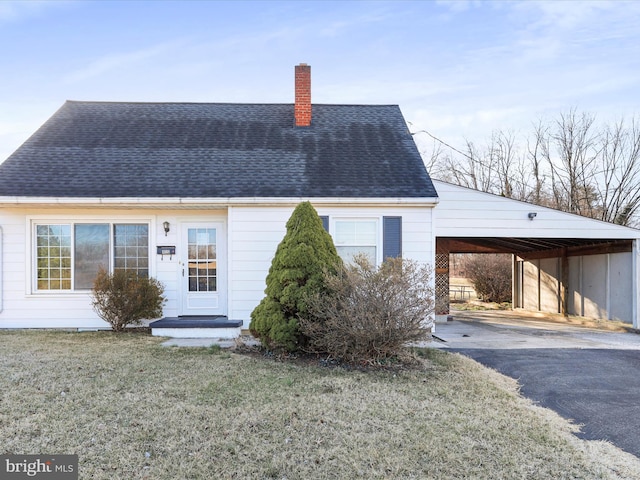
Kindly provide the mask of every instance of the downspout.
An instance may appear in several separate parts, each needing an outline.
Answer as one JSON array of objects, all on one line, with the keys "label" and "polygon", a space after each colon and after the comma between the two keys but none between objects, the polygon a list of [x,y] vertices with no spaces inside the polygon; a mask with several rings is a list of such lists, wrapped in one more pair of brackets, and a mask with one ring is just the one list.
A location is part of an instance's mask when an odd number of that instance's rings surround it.
[{"label": "downspout", "polygon": [[579,278],[580,300],[580,316],[584,316],[585,312],[584,301],[585,297],[584,292],[584,256],[579,256],[579,268],[580,274]]},{"label": "downspout", "polygon": [[611,254],[606,254],[605,273],[605,302],[606,320],[612,320],[611,309],[611,262]]},{"label": "downspout", "polygon": [[536,263],[537,269],[537,311],[541,311],[541,300],[542,296],[541,291],[541,260],[537,258],[537,265]]},{"label": "downspout", "polygon": [[569,259],[567,255],[567,249],[563,247],[562,251],[561,264],[561,312],[563,316],[568,317],[569,313],[569,282],[570,274]]},{"label": "downspout", "polygon": [[512,270],[512,284],[511,288],[512,294],[512,310],[515,310],[517,307],[517,296],[516,292],[517,286],[516,275],[517,277],[516,259],[516,255],[512,254],[511,264]]}]

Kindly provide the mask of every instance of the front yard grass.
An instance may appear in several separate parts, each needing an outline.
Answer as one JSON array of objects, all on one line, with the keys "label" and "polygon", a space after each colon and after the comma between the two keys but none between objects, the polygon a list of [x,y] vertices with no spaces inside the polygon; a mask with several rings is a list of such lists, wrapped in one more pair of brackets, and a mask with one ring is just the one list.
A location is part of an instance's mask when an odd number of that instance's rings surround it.
[{"label": "front yard grass", "polygon": [[382,478],[386,479],[517,478],[640,478],[639,460],[605,443],[580,441],[570,433],[573,427],[552,412],[536,407],[518,395],[516,383],[461,356],[428,349],[424,351],[424,366],[417,370],[392,372],[364,372],[300,365],[213,349],[160,347],[161,339],[140,334],[9,331],[0,333],[0,452],[4,454],[79,454],[80,479],[212,479],[216,478],[265,479]]}]

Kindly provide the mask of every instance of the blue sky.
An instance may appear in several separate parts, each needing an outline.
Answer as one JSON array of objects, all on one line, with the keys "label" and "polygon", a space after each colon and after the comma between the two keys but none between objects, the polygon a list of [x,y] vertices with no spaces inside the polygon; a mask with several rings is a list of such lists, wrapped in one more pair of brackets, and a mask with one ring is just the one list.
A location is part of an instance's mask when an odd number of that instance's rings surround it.
[{"label": "blue sky", "polygon": [[[320,1],[88,1],[0,1],[0,161],[6,158],[67,100],[291,103],[293,99],[293,67],[302,62],[312,65],[312,99],[313,103],[399,104],[413,131],[425,130],[462,149],[465,138],[481,144],[496,129],[527,133],[537,119],[551,117],[571,108],[594,113],[601,121],[640,115],[640,2],[557,1],[553,2],[417,1]],[[426,135],[415,136],[422,151],[430,148]]]}]

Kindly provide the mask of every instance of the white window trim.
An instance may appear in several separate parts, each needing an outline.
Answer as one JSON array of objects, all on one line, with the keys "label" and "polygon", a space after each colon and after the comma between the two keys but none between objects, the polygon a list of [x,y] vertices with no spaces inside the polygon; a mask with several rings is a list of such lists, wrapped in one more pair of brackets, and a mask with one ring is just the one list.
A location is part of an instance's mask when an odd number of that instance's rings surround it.
[{"label": "white window trim", "polygon": [[[338,216],[330,215],[329,218],[329,232],[336,246],[337,247],[342,245],[338,245],[335,240],[336,236],[336,223],[342,221],[351,221],[355,222],[362,221],[376,221],[376,237],[375,241],[376,255],[375,261],[377,266],[381,265],[383,260],[383,247],[382,243],[383,237],[383,216],[379,215],[352,215],[344,216],[336,215]],[[343,245],[345,246],[351,246],[349,245]]]},{"label": "white window trim", "polygon": [[72,286],[73,280],[74,252],[75,240],[73,232],[75,224],[109,224],[110,230],[109,246],[110,250],[110,271],[113,267],[113,225],[118,224],[147,224],[149,229],[149,276],[155,277],[155,263],[156,237],[153,233],[157,230],[156,219],[152,217],[136,217],[92,216],[79,216],[40,215],[36,216],[27,216],[26,229],[26,252],[28,252],[28,260],[25,264],[25,294],[31,297],[67,297],[74,296],[83,297],[90,293],[90,290],[41,290],[37,288],[37,239],[36,226],[46,224],[67,224],[72,226]]}]

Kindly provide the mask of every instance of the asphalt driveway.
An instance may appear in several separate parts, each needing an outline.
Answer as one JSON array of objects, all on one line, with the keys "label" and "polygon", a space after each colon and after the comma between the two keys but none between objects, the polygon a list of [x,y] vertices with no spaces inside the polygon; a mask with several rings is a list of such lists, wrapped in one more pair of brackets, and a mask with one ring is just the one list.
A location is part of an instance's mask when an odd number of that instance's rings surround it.
[{"label": "asphalt driveway", "polygon": [[610,332],[536,320],[511,319],[507,316],[480,318],[474,321],[468,318],[437,325],[435,335],[442,340],[433,346],[458,352],[519,381],[522,394],[544,407],[550,408],[582,427],[578,436],[584,439],[609,441],[624,450],[640,458],[640,355],[640,335],[631,333]]}]

